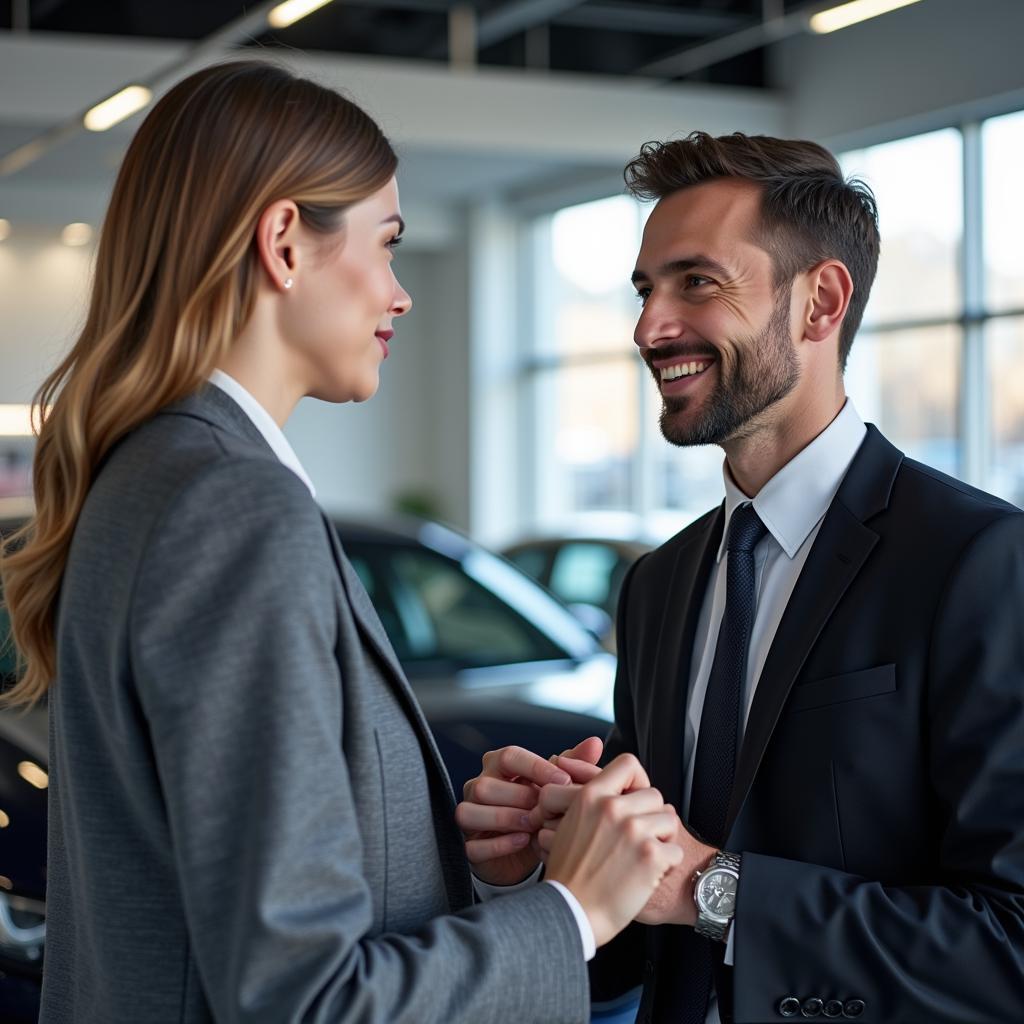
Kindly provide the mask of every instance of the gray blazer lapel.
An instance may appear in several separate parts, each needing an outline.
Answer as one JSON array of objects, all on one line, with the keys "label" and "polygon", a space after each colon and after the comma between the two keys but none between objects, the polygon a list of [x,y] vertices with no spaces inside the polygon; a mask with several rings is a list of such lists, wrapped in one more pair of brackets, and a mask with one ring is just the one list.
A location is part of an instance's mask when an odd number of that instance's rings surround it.
[{"label": "gray blazer lapel", "polygon": [[868,433],[824,519],[773,640],[754,695],[738,759],[726,829],[727,835],[738,817],[795,680],[837,605],[876,545],[879,536],[863,523],[886,507],[902,455],[869,424]]},{"label": "gray blazer lapel", "polygon": [[454,909],[471,905],[474,899],[468,864],[465,857],[463,837],[455,819],[455,797],[447,770],[436,745],[433,735],[362,583],[345,554],[333,525],[325,514],[324,519],[337,568],[359,632],[379,658],[418,734],[423,748],[433,763],[434,772],[428,772],[434,784],[439,786],[441,805],[436,808],[434,816],[434,830],[443,867],[449,906]]},{"label": "gray blazer lapel", "polygon": [[335,561],[359,631],[387,669],[386,673],[401,698],[412,721],[420,734],[424,746],[429,752],[442,779],[454,812],[455,797],[448,774],[429,727],[384,629],[363,585],[345,554],[333,525],[325,514],[324,516]]}]

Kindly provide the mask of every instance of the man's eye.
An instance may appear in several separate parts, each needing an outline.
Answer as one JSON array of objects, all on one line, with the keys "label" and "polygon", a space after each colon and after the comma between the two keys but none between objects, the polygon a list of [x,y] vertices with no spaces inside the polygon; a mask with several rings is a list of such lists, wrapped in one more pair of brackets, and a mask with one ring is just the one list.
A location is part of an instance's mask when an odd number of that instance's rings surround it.
[{"label": "man's eye", "polygon": [[713,283],[711,279],[700,275],[689,275],[686,279],[686,284],[691,287],[701,287],[707,284],[711,284]]},{"label": "man's eye", "polygon": [[641,305],[645,305],[650,295],[650,288],[643,288],[641,289],[637,289],[636,296]]}]

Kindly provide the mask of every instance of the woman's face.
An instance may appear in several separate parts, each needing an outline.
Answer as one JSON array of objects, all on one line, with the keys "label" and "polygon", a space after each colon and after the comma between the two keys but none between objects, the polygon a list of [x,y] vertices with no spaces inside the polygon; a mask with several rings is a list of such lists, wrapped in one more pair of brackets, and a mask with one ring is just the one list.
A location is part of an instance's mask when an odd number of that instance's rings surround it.
[{"label": "woman's face", "polygon": [[379,367],[388,354],[394,319],[408,312],[413,302],[395,277],[392,265],[396,243],[404,227],[400,216],[397,184],[394,177],[377,192],[348,209],[340,236],[327,238],[305,230],[302,257],[296,265],[289,301],[284,303],[284,332],[310,396],[333,402],[364,401],[374,395],[379,385]]}]

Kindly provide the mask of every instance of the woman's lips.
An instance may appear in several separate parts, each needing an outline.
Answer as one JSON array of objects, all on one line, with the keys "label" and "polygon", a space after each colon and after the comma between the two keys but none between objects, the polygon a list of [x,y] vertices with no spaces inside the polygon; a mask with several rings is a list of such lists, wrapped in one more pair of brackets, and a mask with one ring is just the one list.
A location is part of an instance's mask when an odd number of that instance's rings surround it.
[{"label": "woman's lips", "polygon": [[385,331],[378,331],[375,335],[378,339],[382,347],[384,360],[389,357],[389,348],[388,343],[394,335],[394,330],[387,330]]}]

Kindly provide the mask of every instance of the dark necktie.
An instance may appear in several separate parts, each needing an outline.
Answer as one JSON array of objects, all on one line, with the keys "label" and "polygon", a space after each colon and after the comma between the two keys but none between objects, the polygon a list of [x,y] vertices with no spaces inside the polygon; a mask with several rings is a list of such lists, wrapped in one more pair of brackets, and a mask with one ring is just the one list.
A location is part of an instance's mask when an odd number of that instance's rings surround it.
[{"label": "dark necktie", "polygon": [[[720,848],[725,840],[725,826],[733,785],[740,724],[740,712],[755,604],[754,547],[768,532],[750,503],[736,508],[730,521],[727,543],[726,601],[704,703],[695,756],[688,825],[705,842]],[[711,988],[714,962],[720,961],[725,948],[695,934],[685,944],[689,953],[681,968],[685,975],[683,1015],[684,1024],[703,1024]]]}]

